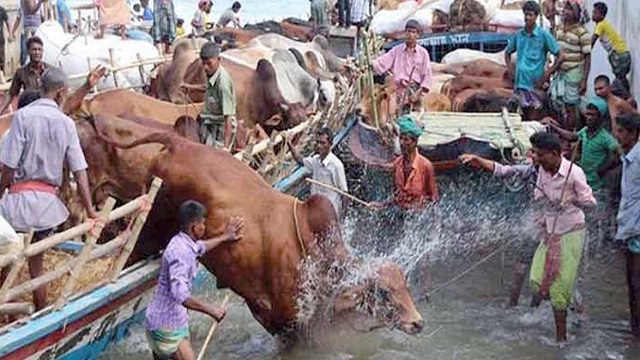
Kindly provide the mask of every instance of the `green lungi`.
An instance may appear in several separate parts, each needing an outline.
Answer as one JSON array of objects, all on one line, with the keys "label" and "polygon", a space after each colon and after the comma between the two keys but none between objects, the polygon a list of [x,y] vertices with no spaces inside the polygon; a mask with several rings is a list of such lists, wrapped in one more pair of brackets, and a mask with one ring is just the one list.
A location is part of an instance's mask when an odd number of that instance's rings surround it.
[{"label": "green lungi", "polygon": [[189,339],[189,329],[185,328],[173,331],[169,330],[146,330],[146,336],[152,350],[156,355],[165,358],[170,358],[177,352],[179,345],[182,340]]},{"label": "green lungi", "polygon": [[[560,236],[560,265],[559,272],[549,288],[549,297],[553,308],[557,310],[563,310],[568,308],[570,304],[577,274],[579,269],[586,232],[584,228],[572,231]],[[545,274],[545,266],[547,259],[547,244],[543,241],[541,241],[533,258],[530,275],[530,283],[535,292],[540,292]]]}]

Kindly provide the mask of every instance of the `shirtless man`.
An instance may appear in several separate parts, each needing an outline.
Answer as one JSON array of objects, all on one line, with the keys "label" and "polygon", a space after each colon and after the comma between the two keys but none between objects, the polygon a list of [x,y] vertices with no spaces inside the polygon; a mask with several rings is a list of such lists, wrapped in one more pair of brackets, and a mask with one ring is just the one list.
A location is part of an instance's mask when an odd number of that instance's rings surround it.
[{"label": "shirtless man", "polygon": [[607,126],[607,130],[615,129],[615,119],[619,116],[625,114],[633,114],[635,111],[630,103],[621,98],[616,96],[612,93],[610,79],[604,75],[600,75],[594,80],[595,89],[595,93],[606,100],[608,105],[611,123]]}]

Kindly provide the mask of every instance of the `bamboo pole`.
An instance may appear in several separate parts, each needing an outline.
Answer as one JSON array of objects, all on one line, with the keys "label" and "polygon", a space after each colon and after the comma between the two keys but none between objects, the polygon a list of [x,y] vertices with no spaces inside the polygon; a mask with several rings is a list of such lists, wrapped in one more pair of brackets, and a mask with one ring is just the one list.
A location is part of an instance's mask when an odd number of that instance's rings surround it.
[{"label": "bamboo pole", "polygon": [[370,94],[371,98],[374,121],[376,128],[379,128],[379,117],[374,82],[373,75],[371,67],[371,62],[369,44],[369,37],[366,31],[363,35],[363,43],[365,59],[365,64],[367,76],[368,84],[370,88]]},{"label": "bamboo pole", "polygon": [[26,254],[26,250],[29,246],[33,238],[34,230],[31,230],[24,238],[24,246],[17,260],[13,262],[13,265],[10,271],[0,289],[0,299],[11,287],[12,289],[13,284],[18,277],[27,258]]},{"label": "bamboo pole", "polygon": [[[244,156],[249,156],[248,158],[251,159],[256,155],[267,149],[270,143],[271,139],[266,139],[254,145],[251,149],[248,148],[244,151],[238,153],[234,155],[238,160],[242,160]],[[274,145],[279,143],[283,141],[285,137],[296,135],[305,130],[310,124],[311,120],[308,120],[290,129],[284,131],[276,136],[273,142]],[[244,153],[250,150],[250,156]]]},{"label": "bamboo pole", "polygon": [[99,218],[91,232],[90,235],[77,258],[77,262],[73,268],[68,279],[65,284],[55,304],[54,309],[58,310],[64,306],[76,287],[78,277],[89,256],[101,234],[108,220],[110,214],[116,202],[114,198],[109,197],[100,213]]},{"label": "bamboo pole", "polygon": [[157,177],[153,179],[150,190],[146,196],[149,206],[148,208],[144,209],[136,216],[131,233],[120,255],[115,262],[111,270],[111,281],[114,282],[118,279],[120,272],[124,267],[129,257],[133,250],[143,226],[151,209],[151,207],[159,190],[162,185],[162,180]]},{"label": "bamboo pole", "polygon": [[[8,302],[26,293],[31,292],[35,289],[58,279],[71,271],[77,262],[77,259],[73,259],[63,264],[58,266],[53,270],[39,277],[23,283],[10,289],[3,297],[0,297],[0,304]],[[87,260],[90,261],[105,256],[111,252],[119,245],[123,244],[124,240],[117,243],[113,241],[95,248],[94,249]]]},{"label": "bamboo pole", "polygon": [[367,207],[371,207],[373,206],[369,203],[364,201],[344,191],[335,187],[315,180],[309,178],[305,178],[306,181],[326,188],[336,192],[348,198],[349,199],[361,204]]},{"label": "bamboo pole", "polygon": [[[108,49],[109,54],[109,58],[110,66],[111,69],[115,69],[116,67],[115,60],[114,51],[113,47]],[[118,88],[117,72],[116,70],[111,70],[111,76],[112,75],[115,87]]]},{"label": "bamboo pole", "polygon": [[13,302],[15,303],[0,304],[0,314],[27,314],[29,315],[33,313],[35,309],[33,304],[28,302],[21,302],[17,303]]},{"label": "bamboo pole", "polygon": [[[91,222],[85,222],[67,230],[56,234],[36,243],[32,244],[25,250],[24,255],[27,258],[39,254],[68,240],[71,240],[80,236],[91,230]],[[109,217],[109,222],[111,222],[123,218],[137,210],[145,200],[147,195],[143,195],[112,211]],[[0,256],[0,269],[15,261],[19,258],[20,254],[9,254]]]},{"label": "bamboo pole", "polygon": [[[198,355],[197,360],[202,360],[204,356],[206,350],[216,330],[219,323],[220,322],[218,322],[214,320],[206,338]],[[226,308],[228,302],[230,298],[230,294],[227,294],[224,299],[221,305],[222,308]]]}]

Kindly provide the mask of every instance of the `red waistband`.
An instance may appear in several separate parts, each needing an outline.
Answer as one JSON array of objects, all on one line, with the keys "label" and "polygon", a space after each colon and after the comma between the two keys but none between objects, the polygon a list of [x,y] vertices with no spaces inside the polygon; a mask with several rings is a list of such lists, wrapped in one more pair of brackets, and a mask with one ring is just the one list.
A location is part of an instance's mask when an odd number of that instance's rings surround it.
[{"label": "red waistband", "polygon": [[27,191],[36,191],[50,193],[55,195],[57,192],[56,187],[50,184],[41,181],[35,180],[27,180],[29,181],[24,181],[12,184],[9,189],[9,193],[17,193]]}]

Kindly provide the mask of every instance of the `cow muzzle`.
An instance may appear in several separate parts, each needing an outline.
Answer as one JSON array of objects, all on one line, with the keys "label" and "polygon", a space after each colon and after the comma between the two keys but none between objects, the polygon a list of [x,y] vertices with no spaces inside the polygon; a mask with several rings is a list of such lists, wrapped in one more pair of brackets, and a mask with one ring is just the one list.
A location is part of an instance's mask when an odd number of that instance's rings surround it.
[{"label": "cow muzzle", "polygon": [[422,318],[418,319],[420,320],[413,321],[406,323],[402,324],[400,328],[404,332],[411,335],[415,335],[421,333],[424,327],[424,322]]}]

